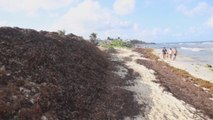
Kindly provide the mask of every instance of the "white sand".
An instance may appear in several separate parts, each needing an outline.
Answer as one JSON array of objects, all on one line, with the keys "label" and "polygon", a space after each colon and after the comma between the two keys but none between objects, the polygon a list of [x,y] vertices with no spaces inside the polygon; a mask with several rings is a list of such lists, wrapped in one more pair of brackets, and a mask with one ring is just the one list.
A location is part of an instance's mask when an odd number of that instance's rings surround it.
[{"label": "white sand", "polygon": [[175,61],[168,59],[164,59],[162,58],[162,54],[160,49],[155,49],[153,53],[161,58],[160,60],[164,61],[171,65],[172,66],[173,66],[180,69],[184,70],[188,72],[195,77],[200,78],[204,80],[209,81],[213,83],[213,72],[210,68],[206,67],[206,65],[202,63],[200,63],[197,61],[195,61],[195,60],[188,57],[184,56],[180,54],[177,55],[177,59]]},{"label": "white sand", "polygon": [[[203,115],[199,113],[199,115],[197,110],[189,105],[182,101],[177,99],[170,94],[172,93],[165,92],[162,90],[164,89],[159,86],[159,84],[153,82],[153,80],[156,80],[153,70],[148,69],[145,67],[136,63],[135,60],[137,59],[141,59],[141,55],[137,53],[130,50],[124,49],[119,49],[117,54],[112,55],[112,60],[117,61],[123,60],[124,57],[128,57],[132,56],[132,61],[129,61],[125,63],[128,67],[139,73],[141,77],[139,77],[135,80],[134,81],[134,85],[123,88],[134,92],[135,94],[135,98],[138,103],[143,105],[142,109],[146,110],[139,115],[134,117],[134,119],[135,120],[188,120],[203,120],[207,118],[208,117],[203,117]],[[123,77],[123,75],[127,73],[126,72],[125,70],[121,70],[118,72],[125,72],[123,73],[122,73],[117,74]],[[133,119],[133,118],[128,118],[127,116],[126,120]],[[120,68],[124,69],[125,68],[119,67]]]}]

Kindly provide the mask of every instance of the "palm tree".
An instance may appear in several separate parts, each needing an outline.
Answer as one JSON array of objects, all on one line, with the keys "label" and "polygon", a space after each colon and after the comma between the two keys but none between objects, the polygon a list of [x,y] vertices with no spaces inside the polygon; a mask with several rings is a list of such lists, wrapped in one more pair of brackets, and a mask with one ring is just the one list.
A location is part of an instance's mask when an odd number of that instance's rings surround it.
[{"label": "palm tree", "polygon": [[66,31],[64,30],[58,30],[58,34],[61,35],[65,35]]},{"label": "palm tree", "polygon": [[90,37],[90,41],[94,44],[96,44],[97,40],[97,33],[91,33]]}]

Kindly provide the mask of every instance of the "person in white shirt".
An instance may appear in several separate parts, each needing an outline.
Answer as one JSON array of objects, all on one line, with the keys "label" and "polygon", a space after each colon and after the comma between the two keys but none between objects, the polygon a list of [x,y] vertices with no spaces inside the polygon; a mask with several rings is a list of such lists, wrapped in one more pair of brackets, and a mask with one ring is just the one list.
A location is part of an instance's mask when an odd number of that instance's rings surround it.
[{"label": "person in white shirt", "polygon": [[173,59],[174,60],[175,60],[177,55],[177,50],[178,49],[174,48],[172,49]]}]

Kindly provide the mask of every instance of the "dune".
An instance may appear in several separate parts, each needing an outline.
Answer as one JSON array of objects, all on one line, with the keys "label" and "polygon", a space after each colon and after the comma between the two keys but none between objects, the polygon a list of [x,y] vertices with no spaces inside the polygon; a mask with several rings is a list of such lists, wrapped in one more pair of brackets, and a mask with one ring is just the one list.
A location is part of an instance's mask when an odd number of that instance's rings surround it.
[{"label": "dune", "polygon": [[138,113],[138,104],[133,101],[133,96],[132,92],[120,88],[124,82],[123,79],[119,78],[113,71],[113,65],[108,59],[106,53],[102,52],[94,45],[80,37],[72,34],[65,35],[56,33],[58,32],[38,31],[40,32],[30,29],[14,28],[6,27],[1,27],[0,30],[0,119],[3,120],[48,120],[61,120],[84,119],[122,119],[126,116],[133,116]]}]

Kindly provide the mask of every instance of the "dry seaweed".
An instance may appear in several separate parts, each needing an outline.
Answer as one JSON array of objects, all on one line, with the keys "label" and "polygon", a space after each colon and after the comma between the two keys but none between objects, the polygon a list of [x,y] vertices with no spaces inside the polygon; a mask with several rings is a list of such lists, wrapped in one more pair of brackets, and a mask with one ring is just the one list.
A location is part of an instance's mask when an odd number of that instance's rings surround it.
[{"label": "dry seaweed", "polygon": [[[152,59],[153,61],[138,59],[136,62],[145,66],[150,69],[153,69],[158,80],[158,84],[159,83],[164,87],[165,91],[171,92],[174,96],[186,102],[187,103],[192,105],[199,110],[206,114],[211,118],[213,118],[213,101],[209,99],[212,97],[211,91],[207,92],[201,88],[201,87],[205,86],[200,84],[204,83],[206,87],[207,85],[212,86],[212,83],[206,82],[200,79],[196,78],[192,76],[188,73],[182,70],[172,67],[165,63],[160,61],[158,61],[158,57],[152,54],[152,51],[149,49],[139,49],[139,48],[134,51],[141,53],[146,57]],[[200,87],[194,85],[197,83],[199,82],[201,83],[197,84],[202,86]]]},{"label": "dry seaweed", "polygon": [[[27,120],[48,119],[53,120],[57,119],[61,120],[82,119],[93,119],[122,118],[125,116],[124,109],[119,106],[127,106],[132,104],[124,104],[127,100],[131,103],[133,100],[132,93],[118,90],[117,92],[108,88],[113,85],[109,82],[115,79],[111,71],[110,64],[106,54],[102,52],[92,44],[73,34],[65,35],[60,35],[55,32],[37,31],[29,29],[2,27],[0,30],[0,109],[0,119],[9,120],[16,119]],[[112,98],[117,96],[118,99]],[[110,101],[112,105],[110,105],[108,101]]]}]

